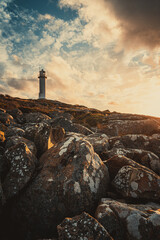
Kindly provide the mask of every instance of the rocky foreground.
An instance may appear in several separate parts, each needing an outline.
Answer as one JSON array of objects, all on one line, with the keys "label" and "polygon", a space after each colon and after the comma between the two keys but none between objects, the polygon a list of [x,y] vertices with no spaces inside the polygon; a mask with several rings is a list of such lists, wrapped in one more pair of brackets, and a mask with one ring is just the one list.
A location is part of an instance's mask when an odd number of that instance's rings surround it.
[{"label": "rocky foreground", "polygon": [[65,104],[57,101],[41,100],[25,100],[8,96],[0,95],[0,240],[36,240],[53,239],[65,240],[69,239],[84,240],[160,240],[160,119],[147,116],[120,113],[90,109],[83,106]]}]

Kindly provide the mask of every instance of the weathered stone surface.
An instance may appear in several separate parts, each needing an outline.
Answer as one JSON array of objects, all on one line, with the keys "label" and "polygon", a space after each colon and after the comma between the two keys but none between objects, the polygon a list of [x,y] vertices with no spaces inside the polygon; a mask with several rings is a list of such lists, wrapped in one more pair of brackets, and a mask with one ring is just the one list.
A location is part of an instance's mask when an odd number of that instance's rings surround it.
[{"label": "weathered stone surface", "polygon": [[[25,132],[25,133],[24,137],[28,139],[29,140],[34,141],[35,137],[35,136],[39,130],[40,128],[41,130],[42,126],[49,126],[49,124],[45,123],[28,123],[24,125],[23,128]],[[56,143],[60,141],[64,138],[65,134],[65,130],[61,127],[57,127],[59,126],[52,128],[52,132],[53,138],[55,142]],[[51,129],[50,126],[49,128]]]},{"label": "weathered stone surface", "polygon": [[112,181],[117,174],[120,169],[124,166],[132,166],[136,168],[143,169],[149,172],[154,174],[154,172],[150,169],[149,169],[146,167],[140,164],[139,164],[131,159],[128,158],[122,155],[116,155],[111,158],[103,162],[106,164],[106,165],[109,171],[110,177]]},{"label": "weathered stone surface", "polygon": [[37,130],[35,134],[34,141],[35,144],[37,149],[37,154],[39,158],[44,152],[45,152],[52,147],[55,143],[53,136],[52,129],[53,128],[49,125],[45,123],[40,123]]},{"label": "weathered stone surface", "polygon": [[0,112],[0,122],[6,125],[7,126],[8,126],[12,123],[14,123],[14,121],[13,117],[9,114],[4,112]]},{"label": "weathered stone surface", "polygon": [[24,137],[29,140],[32,141],[34,141],[35,135],[38,129],[41,124],[42,123],[27,123],[23,125],[23,129],[25,132],[25,133]]},{"label": "weathered stone surface", "polygon": [[37,154],[37,150],[35,145],[34,142],[30,141],[27,139],[20,136],[13,136],[7,139],[9,140],[6,142],[6,144],[5,148],[7,149],[20,143],[25,143],[31,152],[35,155]]},{"label": "weathered stone surface", "polygon": [[125,233],[126,231],[123,225],[123,224],[118,217],[114,212],[110,206],[111,204],[117,202],[111,199],[102,199],[98,206],[96,211],[95,213],[95,217],[104,227],[113,238],[115,240],[122,240],[126,239],[125,237]]},{"label": "weathered stone surface", "polygon": [[105,159],[108,159],[116,155],[122,155],[127,157],[133,160],[138,163],[143,165],[149,168],[155,172],[156,173],[160,175],[160,161],[159,157],[155,154],[149,151],[144,150],[140,149],[136,149],[122,148],[114,148],[109,151],[105,152],[102,155],[101,153],[101,158],[104,162]]},{"label": "weathered stone surface", "polygon": [[8,113],[14,118],[17,123],[22,124],[25,122],[25,118],[21,110],[17,108],[11,110],[7,110],[7,114]]},{"label": "weathered stone surface", "polygon": [[145,199],[156,200],[160,200],[160,177],[156,174],[146,170],[147,169],[143,167],[139,168],[131,166],[123,166],[118,172],[114,179],[113,178],[112,184],[115,188],[117,192],[121,194],[124,197],[130,198]]},{"label": "weathered stone surface", "polygon": [[10,126],[10,128],[9,126],[5,134],[5,136],[6,138],[14,136],[19,136],[24,137],[25,133],[26,132],[22,129],[14,126]]},{"label": "weathered stone surface", "polygon": [[74,123],[70,120],[67,119],[63,117],[59,117],[59,118],[54,119],[51,124],[54,129],[55,126],[59,126],[65,129],[66,132],[72,132],[79,133],[85,135],[93,134],[93,132],[84,126],[83,126],[79,124]]},{"label": "weathered stone surface", "polygon": [[51,237],[56,227],[65,217],[78,215],[83,211],[92,212],[100,199],[106,194],[109,182],[108,170],[99,157],[94,151],[89,142],[73,134],[72,137],[69,137],[50,149],[41,157],[40,162],[42,169],[14,206],[13,217],[14,215],[14,221],[20,221],[20,224],[24,224],[33,234],[39,234],[38,237]]},{"label": "weathered stone surface", "polygon": [[53,138],[55,143],[57,143],[63,140],[65,136],[65,132],[64,128],[60,127],[54,127],[56,128],[52,128],[52,132]]},{"label": "weathered stone surface", "polygon": [[159,133],[160,131],[160,124],[155,120],[150,119],[146,119],[144,120],[109,120],[108,123],[101,126],[101,131],[102,131],[109,136],[118,136],[130,134],[142,134],[150,136],[155,133]]},{"label": "weathered stone surface", "polygon": [[48,116],[52,118],[53,119],[55,119],[61,117],[65,118],[72,121],[74,119],[73,115],[70,114],[66,112],[52,111],[54,112],[49,112]]},{"label": "weathered stone surface", "polygon": [[96,211],[95,217],[104,227],[112,236],[116,240],[142,240],[159,239],[160,229],[160,210],[159,212],[160,205],[152,203],[143,205],[141,204],[133,205],[135,204],[128,204],[115,201],[111,199],[102,199]]},{"label": "weathered stone surface", "polygon": [[70,240],[68,239],[77,240],[83,240],[81,239],[90,240],[112,240],[111,236],[108,233],[104,227],[95,219],[91,216],[85,212],[84,211],[81,215],[73,217],[74,218],[67,218],[57,227],[59,235],[59,240]]},{"label": "weathered stone surface", "polygon": [[37,160],[33,153],[31,152],[25,143],[20,143],[16,145],[5,151],[5,157],[10,167],[9,171],[6,176],[3,183],[3,188],[6,198],[10,198],[17,194],[28,182],[31,178],[35,170],[35,167],[37,163]]},{"label": "weathered stone surface", "polygon": [[150,151],[154,153],[159,157],[160,157],[160,139],[153,135],[154,136],[149,136],[134,134],[133,135],[129,134],[129,135],[118,137],[114,137],[109,139],[109,141],[110,149],[115,148],[125,148],[138,149],[142,149],[148,151]]},{"label": "weathered stone surface", "polygon": [[44,122],[51,119],[48,115],[38,112],[34,112],[36,113],[31,113],[25,114],[26,123],[37,123]]},{"label": "weathered stone surface", "polygon": [[108,151],[109,146],[108,139],[107,135],[105,134],[96,133],[94,134],[89,135],[86,137],[84,138],[91,143],[93,147],[95,152],[101,157],[101,156],[103,153],[104,152]]}]

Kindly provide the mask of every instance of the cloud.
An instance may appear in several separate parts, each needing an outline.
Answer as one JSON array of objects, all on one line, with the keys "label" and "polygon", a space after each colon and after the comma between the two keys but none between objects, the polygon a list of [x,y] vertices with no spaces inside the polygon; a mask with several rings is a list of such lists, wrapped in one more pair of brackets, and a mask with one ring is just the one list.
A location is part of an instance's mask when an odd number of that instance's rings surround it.
[{"label": "cloud", "polygon": [[107,103],[110,105],[120,105],[116,102],[112,101],[112,102]]},{"label": "cloud", "polygon": [[9,78],[7,81],[8,86],[9,86],[17,90],[23,90],[21,91],[29,90],[31,86],[32,88],[34,83],[35,83],[36,79],[23,79]]},{"label": "cloud", "polygon": [[18,90],[25,90],[26,88],[26,84],[23,80],[19,80],[12,78],[7,80],[8,85]]},{"label": "cloud", "polygon": [[136,0],[132,1],[124,0],[105,0],[106,4],[106,7],[111,9],[112,12],[119,22],[120,27],[121,31],[121,36],[125,42],[126,43],[131,46],[136,48],[139,46],[143,47],[146,46],[152,48],[154,48],[159,47],[160,43],[159,41],[160,37],[160,24],[159,26],[160,18],[160,1],[156,0],[140,0],[142,1]]}]

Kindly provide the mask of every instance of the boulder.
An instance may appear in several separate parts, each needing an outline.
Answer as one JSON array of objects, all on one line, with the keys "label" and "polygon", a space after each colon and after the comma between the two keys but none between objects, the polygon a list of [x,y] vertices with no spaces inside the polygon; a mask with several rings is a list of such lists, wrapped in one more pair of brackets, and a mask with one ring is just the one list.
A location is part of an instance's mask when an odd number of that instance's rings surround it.
[{"label": "boulder", "polygon": [[36,156],[37,152],[36,146],[35,146],[34,142],[31,141],[27,139],[20,136],[13,136],[7,139],[9,140],[6,142],[5,148],[6,150],[13,146],[14,146],[20,143],[25,143],[31,152]]},{"label": "boulder", "polygon": [[63,222],[57,227],[59,236],[59,240],[68,240],[70,239],[75,240],[79,240],[83,239],[88,240],[113,240],[104,227],[95,219],[91,216],[85,212],[84,211],[81,215],[73,217],[74,218],[65,218]]},{"label": "boulder", "polygon": [[151,169],[146,168],[148,167],[143,166],[140,164],[139,164],[131,159],[128,158],[122,155],[116,155],[111,158],[103,162],[106,164],[106,165],[108,169],[111,181],[112,180],[113,180],[117,174],[120,169],[124,166],[131,166],[136,168],[143,169],[151,173],[151,174],[155,174],[154,173]]},{"label": "boulder", "polygon": [[72,132],[79,133],[85,135],[93,134],[93,132],[89,129],[86,127],[79,124],[74,123],[70,120],[67,119],[63,117],[59,117],[57,118],[53,120],[52,120],[51,124],[53,128],[57,126],[59,126],[65,129],[66,132]]},{"label": "boulder", "polygon": [[101,154],[102,156],[104,152],[108,151],[109,146],[108,139],[108,138],[106,134],[94,133],[96,134],[92,134],[85,137],[85,139],[91,143],[93,147],[95,152],[101,157]]},{"label": "boulder", "polygon": [[148,204],[128,204],[112,200],[113,199],[102,199],[95,213],[95,217],[104,227],[112,236],[116,240],[144,240],[159,239],[160,229],[160,213],[159,211],[160,205],[152,203]]},{"label": "boulder", "polygon": [[13,123],[14,123],[14,121],[13,117],[9,114],[5,112],[0,112],[0,122],[7,126],[8,126]]},{"label": "boulder", "polygon": [[118,217],[114,212],[110,206],[113,202],[114,203],[118,202],[111,199],[102,199],[99,204],[97,208],[95,213],[95,217],[103,226],[113,238],[115,240],[126,240],[125,235],[126,230],[125,229],[123,224]]},{"label": "boulder", "polygon": [[18,194],[21,189],[23,189],[30,180],[32,178],[37,162],[37,160],[35,156],[29,149],[26,144],[22,142],[6,150],[4,156],[9,166],[9,170],[3,182],[3,187],[4,193],[7,199],[12,197]]},{"label": "boulder", "polygon": [[9,128],[8,126],[7,132],[6,130],[5,137],[8,138],[14,136],[19,136],[24,137],[25,133],[26,132],[22,129],[14,126],[10,126]]},{"label": "boulder", "polygon": [[149,172],[144,166],[140,168],[131,166],[126,165],[128,166],[123,166],[118,172],[114,179],[113,178],[112,184],[118,193],[122,195],[123,197],[128,198],[142,199],[149,200],[160,200],[160,177],[156,174],[155,173],[151,173],[151,169]]},{"label": "boulder", "polygon": [[40,123],[35,134],[34,138],[34,142],[36,146],[37,150],[37,156],[39,157],[45,152],[52,147],[55,143],[53,136],[52,129],[53,128],[49,125],[45,123]]},{"label": "boulder", "polygon": [[38,112],[34,112],[36,113],[31,113],[25,114],[25,117],[26,123],[38,123],[47,121],[51,119],[48,115]]},{"label": "boulder", "polygon": [[143,120],[108,120],[108,122],[104,124],[100,127],[101,131],[108,135],[109,136],[120,136],[130,134],[142,134],[150,136],[155,133],[160,133],[160,125],[156,120],[152,119],[145,119]]},{"label": "boulder", "polygon": [[8,112],[12,117],[13,115],[13,117],[18,124],[24,124],[25,120],[25,118],[21,110],[17,108],[13,108],[15,109],[7,110],[7,114]]},{"label": "boulder", "polygon": [[49,112],[48,116],[52,118],[53,119],[55,119],[61,117],[65,118],[72,121],[74,119],[73,115],[72,115],[69,113],[65,112],[53,111],[54,112]]},{"label": "boulder", "polygon": [[[32,182],[14,205],[13,218],[13,222],[18,222],[19,230],[20,232],[20,225],[24,224],[22,229],[27,228],[26,232],[30,231],[32,235],[36,234],[40,238],[52,237],[58,223],[59,225],[65,217],[71,217],[81,213],[82,211],[93,212],[99,200],[104,196],[105,196],[108,188],[109,178],[108,170],[99,157],[94,151],[92,145],[87,141],[73,134],[72,137],[68,137],[58,144],[51,148],[41,156],[40,163],[42,168],[38,175]],[[23,235],[26,234],[24,229]]]},{"label": "boulder", "polygon": [[160,156],[160,138],[157,138],[154,134],[153,136],[149,136],[134,134],[133,135],[129,134],[129,135],[118,137],[114,137],[109,139],[109,143],[110,149],[115,148],[122,148],[141,149],[152,152],[158,156],[159,158]]},{"label": "boulder", "polygon": [[23,129],[25,132],[25,133],[24,137],[29,140],[34,142],[35,135],[39,127],[40,125],[41,127],[41,123],[27,123],[23,125]]},{"label": "boulder", "polygon": [[102,160],[105,161],[105,159],[108,159],[116,155],[121,155],[126,156],[126,157],[131,159],[138,163],[147,167],[154,171],[156,173],[160,175],[160,161],[159,157],[155,154],[149,151],[138,149],[120,148],[115,148],[115,147],[110,150],[100,155]]},{"label": "boulder", "polygon": [[63,140],[65,136],[65,132],[64,128],[60,127],[56,126],[58,127],[52,128],[52,132],[53,138],[55,143],[57,143]]},{"label": "boulder", "polygon": [[37,154],[39,158],[45,151],[46,151],[50,148],[58,141],[63,138],[65,134],[64,130],[59,128],[55,128],[53,129],[49,124],[45,122],[40,122],[42,123],[32,123],[28,124],[28,123],[23,126],[24,132],[25,130],[25,135],[23,136],[29,140],[34,141],[35,144],[37,149]]}]

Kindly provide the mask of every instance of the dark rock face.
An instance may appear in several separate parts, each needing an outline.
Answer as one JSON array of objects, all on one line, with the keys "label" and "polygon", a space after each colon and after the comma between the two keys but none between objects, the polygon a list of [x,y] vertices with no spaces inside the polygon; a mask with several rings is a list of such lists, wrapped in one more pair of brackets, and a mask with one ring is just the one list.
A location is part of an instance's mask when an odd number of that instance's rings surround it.
[{"label": "dark rock face", "polygon": [[111,199],[102,199],[96,211],[95,217],[113,237],[116,240],[121,240],[125,239],[134,240],[142,240],[159,239],[160,229],[160,213],[159,211],[160,205],[156,204],[145,204],[147,205],[137,204],[138,205],[122,203]]},{"label": "dark rock face", "polygon": [[56,128],[52,128],[52,132],[53,138],[55,143],[58,143],[63,140],[65,136],[65,132],[64,128],[60,127],[54,127]]},{"label": "dark rock face", "polygon": [[29,149],[25,143],[20,143],[6,150],[5,154],[5,158],[8,163],[10,169],[9,170],[4,180],[3,184],[3,188],[5,196],[7,199],[13,197],[13,196],[18,194],[18,193],[28,182],[31,178],[35,170],[36,164],[37,164],[37,160],[36,158]]},{"label": "dark rock face", "polygon": [[96,209],[95,217],[104,227],[113,238],[115,240],[121,240],[125,239],[125,231],[123,227],[123,223],[120,221],[118,217],[112,209],[110,205],[116,201],[109,199],[102,199],[99,205],[98,206],[97,211]]},{"label": "dark rock face", "polygon": [[101,154],[102,156],[104,152],[108,151],[109,146],[108,139],[107,135],[105,134],[96,133],[94,134],[89,135],[86,137],[84,138],[91,143],[93,147],[95,152],[101,157]]},{"label": "dark rock face", "polygon": [[160,200],[160,177],[157,175],[148,171],[144,168],[137,168],[130,166],[126,165],[128,166],[125,166],[120,169],[112,182],[112,183],[115,188],[117,192],[119,192],[122,196],[140,199],[156,200]]},{"label": "dark rock face", "polygon": [[25,118],[21,110],[17,108],[11,110],[7,110],[7,114],[8,113],[14,118],[17,123],[22,124],[25,122]]},{"label": "dark rock face", "polygon": [[37,150],[37,153],[39,157],[45,152],[53,146],[55,142],[53,136],[52,131],[52,127],[49,125],[44,123],[40,123],[34,137],[34,142],[36,146]]},{"label": "dark rock face", "polygon": [[37,123],[44,122],[52,118],[50,118],[50,117],[45,114],[40,113],[36,112],[37,113],[29,113],[25,115],[26,123]]},{"label": "dark rock face", "polygon": [[52,124],[52,127],[59,126],[63,128],[65,128],[63,129],[67,132],[72,132],[79,133],[85,135],[93,134],[93,132],[84,126],[83,126],[79,124],[74,123],[70,120],[67,119],[63,117],[59,117],[59,118],[54,119],[51,124]]},{"label": "dark rock face", "polygon": [[23,137],[25,133],[26,132],[22,129],[14,126],[10,127],[8,127],[7,132],[6,130],[5,137],[8,138],[14,136],[19,136]]},{"label": "dark rock face", "polygon": [[6,125],[7,126],[8,126],[13,123],[14,123],[14,121],[13,117],[9,114],[5,112],[0,112],[0,122]]},{"label": "dark rock face", "polygon": [[107,168],[98,156],[94,151],[92,146],[86,141],[73,134],[72,137],[67,138],[56,146],[50,149],[41,157],[40,162],[43,167],[41,171],[35,179],[26,190],[14,207],[15,211],[13,214],[14,216],[14,221],[20,218],[24,224],[28,226],[33,235],[39,234],[39,237],[48,236],[52,236],[53,233],[57,225],[67,216],[74,216],[84,211],[92,212],[99,200],[104,196],[107,190],[109,181],[108,172]]},{"label": "dark rock face", "polygon": [[24,137],[29,140],[32,141],[34,141],[34,138],[37,131],[40,125],[40,123],[27,123],[23,125],[23,129],[25,132],[25,133]]},{"label": "dark rock face", "polygon": [[[39,157],[46,151],[50,148],[58,141],[64,137],[65,133],[62,129],[53,129],[49,124],[45,122],[40,122],[42,123],[35,123],[25,124],[23,127],[23,128],[25,132],[25,138],[34,142],[36,146],[37,150],[38,157]],[[59,137],[58,135],[59,133]]]},{"label": "dark rock face", "polygon": [[102,128],[103,132],[107,134],[109,136],[115,136],[131,134],[144,134],[150,136],[155,133],[160,133],[160,126],[158,122],[154,120],[150,119],[147,119],[143,120],[109,120],[108,124],[103,126]]},{"label": "dark rock face", "polygon": [[131,166],[135,168],[138,168],[143,170],[143,169],[147,171],[152,174],[155,174],[154,171],[151,170],[144,166],[140,164],[139,164],[131,159],[128,158],[122,155],[115,155],[115,156],[103,162],[106,164],[106,165],[109,171],[110,179],[113,180],[117,174],[120,169],[125,166]]},{"label": "dark rock face", "polygon": [[71,121],[75,118],[70,114],[65,112],[56,111],[58,112],[52,111],[54,112],[50,112],[48,115],[50,118],[51,116],[51,119],[61,118],[62,117],[68,120],[72,120]]},{"label": "dark rock face", "polygon": [[34,142],[28,140],[28,139],[18,136],[13,136],[7,139],[9,140],[6,142],[6,149],[10,149],[9,148],[14,146],[20,143],[25,143],[31,152],[36,156],[37,152],[36,146],[35,146]]},{"label": "dark rock face", "polygon": [[151,169],[155,172],[160,175],[160,161],[159,157],[155,154],[149,151],[144,150],[140,149],[136,149],[122,148],[113,148],[109,151],[101,154],[102,161],[103,160],[108,159],[115,156],[116,155],[126,156],[126,157],[131,159],[138,163],[143,165]]},{"label": "dark rock face", "polygon": [[110,148],[125,148],[138,149],[142,149],[148,151],[150,151],[154,153],[159,157],[160,157],[160,138],[156,136],[152,135],[154,136],[139,135],[135,134],[133,135],[127,135],[120,137],[116,137],[109,139]]},{"label": "dark rock face", "polygon": [[82,214],[73,218],[67,218],[59,225],[58,226],[59,240],[67,240],[71,239],[75,240],[79,240],[83,239],[88,240],[112,240],[112,238],[111,237],[103,226],[91,216],[88,214],[84,212]]}]

